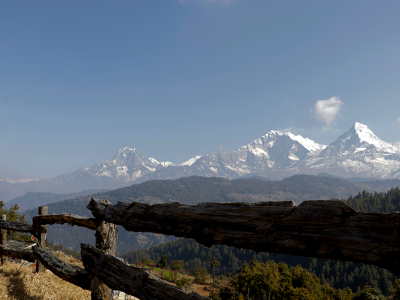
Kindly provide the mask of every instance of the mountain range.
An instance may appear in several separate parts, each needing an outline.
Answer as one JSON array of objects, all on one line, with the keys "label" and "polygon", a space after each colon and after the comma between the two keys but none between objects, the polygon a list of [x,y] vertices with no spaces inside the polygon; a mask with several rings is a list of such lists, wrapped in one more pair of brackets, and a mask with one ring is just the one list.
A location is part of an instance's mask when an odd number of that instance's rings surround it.
[{"label": "mountain range", "polygon": [[126,148],[120,149],[112,159],[90,166],[84,166],[74,172],[63,174],[52,179],[31,181],[17,184],[26,190],[59,193],[71,193],[89,189],[114,189],[154,179],[174,179],[189,176],[223,177],[231,179],[256,176],[276,180],[299,174],[316,175],[320,173],[325,173],[346,178],[355,177],[374,179],[393,179],[400,178],[400,150],[394,146],[379,139],[366,125],[355,123],[350,129],[328,145],[319,144],[307,138],[287,132],[272,131],[235,151],[229,152],[217,152],[194,157],[178,165],[168,162],[160,162],[151,157],[147,158],[141,155],[137,149]]}]

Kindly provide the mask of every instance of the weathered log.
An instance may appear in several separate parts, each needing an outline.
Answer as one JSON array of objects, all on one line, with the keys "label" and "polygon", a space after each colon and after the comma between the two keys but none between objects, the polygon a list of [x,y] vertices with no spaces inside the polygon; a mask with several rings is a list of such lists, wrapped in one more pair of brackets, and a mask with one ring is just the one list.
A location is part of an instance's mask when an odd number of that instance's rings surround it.
[{"label": "weathered log", "polygon": [[3,256],[12,257],[18,259],[22,259],[30,262],[34,262],[36,261],[36,257],[35,253],[31,250],[16,250],[11,248],[3,247],[5,246],[0,246],[0,255]]},{"label": "weathered log", "polygon": [[41,247],[34,247],[33,251],[38,260],[49,270],[62,279],[80,287],[87,290],[91,290],[91,277],[89,273],[83,268],[75,265],[66,263],[60,259],[50,252],[40,248]]},{"label": "weathered log", "polygon": [[4,220],[0,220],[0,228],[4,229],[5,230],[13,230],[23,232],[27,232],[31,233],[36,236],[37,235],[43,230],[40,228],[35,228],[28,224],[21,222]]},{"label": "weathered log", "polygon": [[262,251],[320,258],[324,258],[370,264],[387,269],[396,274],[400,274],[400,213],[396,212],[388,213],[369,213],[357,212],[342,201],[317,200],[305,201],[297,207],[293,201],[248,203],[203,203],[194,206],[175,203],[149,205],[137,202],[127,203],[120,202],[112,206],[101,204],[92,199],[87,207],[93,214],[97,218],[120,225],[129,231],[152,232],[194,239],[198,242],[208,246],[219,244]]},{"label": "weathered log", "polygon": [[[47,248],[46,247],[47,228],[46,225],[41,225],[33,224],[33,228],[34,227],[42,229],[42,231],[37,237],[38,242],[38,246],[43,249]],[[38,209],[38,215],[41,216],[47,215],[48,211],[48,207],[46,206],[40,206]],[[45,266],[40,262],[42,261],[37,261],[36,268],[36,272],[45,272]]]},{"label": "weathered log", "polygon": [[[96,248],[100,250],[109,255],[114,256],[116,255],[116,245],[118,237],[118,232],[117,225],[109,223],[102,220],[96,222],[97,224],[95,236],[96,240]],[[112,290],[104,283],[98,277],[94,276],[92,279],[92,289],[91,300],[113,300],[113,295]],[[103,199],[99,202],[105,205],[113,205],[107,199]]]},{"label": "weathered log", "polygon": [[111,288],[115,290],[119,290],[143,300],[174,300],[178,299],[187,300],[200,300],[210,299],[194,292],[188,293],[152,275],[150,270],[142,268],[136,268],[128,266],[111,255],[107,255],[98,249],[90,245],[85,244],[81,244],[81,253],[84,266],[86,270],[92,273],[99,278]]},{"label": "weathered log", "polygon": [[64,213],[60,215],[53,215],[37,216],[33,217],[33,224],[37,225],[39,225],[65,224],[66,223],[70,225],[75,226],[74,225],[87,228],[93,230],[97,230],[97,228],[96,223],[94,218],[90,218],[79,216],[74,214],[70,214]]}]

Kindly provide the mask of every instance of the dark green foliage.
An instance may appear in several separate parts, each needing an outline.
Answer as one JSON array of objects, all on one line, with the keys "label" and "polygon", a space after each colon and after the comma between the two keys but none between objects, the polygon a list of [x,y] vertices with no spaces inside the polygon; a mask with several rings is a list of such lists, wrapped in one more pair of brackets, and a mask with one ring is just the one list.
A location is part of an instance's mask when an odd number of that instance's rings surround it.
[{"label": "dark green foliage", "polygon": [[182,278],[180,279],[175,281],[177,286],[182,289],[190,280],[187,278]]},{"label": "dark green foliage", "polygon": [[209,264],[211,268],[213,271],[213,292],[214,294],[215,280],[215,271],[216,267],[220,266],[220,261],[218,261],[214,256],[209,262]]},{"label": "dark green foliage", "polygon": [[394,285],[394,287],[395,289],[391,291],[391,294],[393,294],[393,296],[392,300],[400,300],[400,280],[397,280]]},{"label": "dark green foliage", "polygon": [[346,203],[358,211],[369,212],[387,212],[400,211],[400,190],[398,186],[384,193],[370,193],[366,191],[360,192],[355,196],[350,196]]},{"label": "dark green foliage", "polygon": [[[235,276],[231,281],[235,293],[239,293],[247,299],[252,299],[256,300],[269,299],[304,300],[351,300],[353,295],[349,289],[339,289],[335,290],[326,285],[321,285],[320,280],[316,275],[309,272],[299,266],[291,267],[284,263],[276,263],[272,260],[269,260],[264,263],[259,262],[255,259],[249,264],[245,263],[240,267],[239,274]],[[222,289],[220,295],[221,299],[227,293],[227,289]]]},{"label": "dark green foliage", "polygon": [[[3,201],[0,201],[0,215],[5,214],[7,220],[11,221],[27,223],[25,216],[26,215],[22,215],[18,212],[19,208],[18,204],[11,205],[10,209],[7,210],[5,205]],[[15,231],[12,231],[8,230],[7,233],[7,239],[14,239],[18,240],[31,241],[30,236],[32,235],[24,233]]]},{"label": "dark green foliage", "polygon": [[354,296],[353,300],[384,300],[386,299],[382,294],[381,292],[377,290],[372,288],[369,286],[365,286],[362,291],[358,293]]},{"label": "dark green foliage", "polygon": [[161,268],[166,268],[168,265],[167,261],[167,257],[164,253],[161,257],[160,262],[159,260],[158,266]]},{"label": "dark green foliage", "polygon": [[194,280],[194,282],[199,284],[200,283],[204,283],[206,280],[208,276],[207,270],[203,268],[200,268],[196,269],[192,269],[191,271],[191,275],[195,277]]},{"label": "dark green foliage", "polygon": [[181,271],[183,267],[184,263],[184,261],[182,260],[171,260],[171,269],[174,270]]}]

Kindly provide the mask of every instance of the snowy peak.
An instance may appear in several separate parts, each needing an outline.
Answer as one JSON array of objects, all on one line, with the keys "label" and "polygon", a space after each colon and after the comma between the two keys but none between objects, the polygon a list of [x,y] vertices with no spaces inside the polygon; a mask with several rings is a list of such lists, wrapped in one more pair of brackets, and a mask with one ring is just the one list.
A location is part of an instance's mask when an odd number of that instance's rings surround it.
[{"label": "snowy peak", "polygon": [[320,151],[328,147],[325,145],[319,144],[310,139],[302,137],[303,136],[293,134],[289,132],[284,133],[277,131],[272,130],[260,138],[255,140],[250,144],[244,147],[253,147],[257,145],[263,145],[268,147],[272,147],[277,140],[281,138],[288,138],[293,141],[298,143],[306,149],[311,152]]},{"label": "snowy peak", "polygon": [[354,129],[361,142],[364,142],[375,146],[377,149],[382,150],[388,152],[397,152],[397,148],[392,145],[383,141],[376,136],[366,125],[356,122],[354,125]]},{"label": "snowy peak", "polygon": [[[275,168],[287,168],[295,165],[310,157],[318,155],[327,146],[319,144],[311,140],[298,135],[293,134],[289,132],[285,133],[272,130],[268,132],[268,133],[249,144],[240,148],[237,152],[246,157],[238,157],[238,159],[246,162],[247,167],[241,166],[242,170],[247,169],[247,172],[252,172],[259,171],[263,172],[267,169],[269,170]],[[236,165],[236,162],[230,161],[231,166]]]},{"label": "snowy peak", "polygon": [[379,139],[366,125],[356,122],[349,130],[340,136],[337,140],[333,142],[329,145],[330,151],[339,152],[343,154],[348,154],[353,153],[362,152],[368,149],[377,151],[381,152],[394,153],[398,153],[399,151],[396,147]]},{"label": "snowy peak", "polygon": [[136,158],[140,158],[142,157],[138,151],[134,148],[133,149],[126,147],[124,148],[119,150],[117,153],[111,160],[112,161],[116,162],[116,163],[125,161],[130,160],[135,160]]},{"label": "snowy peak", "polygon": [[155,159],[152,157],[147,158],[142,156],[136,148],[132,148],[134,149],[127,147],[120,149],[117,154],[110,160],[118,165],[130,164],[135,163],[145,164],[144,163],[150,164],[154,166],[160,166],[158,165],[165,167],[170,166],[174,166],[174,164],[173,163],[168,161],[164,162],[160,162]]},{"label": "snowy peak", "polygon": [[188,160],[178,165],[179,166],[190,166],[194,164],[200,157],[201,159],[201,156],[196,156],[192,158],[191,158]]},{"label": "snowy peak", "polygon": [[298,142],[304,147],[311,152],[320,151],[326,148],[328,146],[326,145],[319,144],[310,139],[306,138],[303,137],[299,135],[295,135],[289,132],[289,133],[286,134],[293,140]]}]

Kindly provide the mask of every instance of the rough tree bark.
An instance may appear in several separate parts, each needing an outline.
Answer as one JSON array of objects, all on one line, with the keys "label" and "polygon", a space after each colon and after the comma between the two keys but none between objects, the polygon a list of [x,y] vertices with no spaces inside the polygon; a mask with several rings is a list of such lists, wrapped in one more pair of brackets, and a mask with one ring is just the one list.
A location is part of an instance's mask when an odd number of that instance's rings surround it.
[{"label": "rough tree bark", "polygon": [[91,290],[91,276],[86,270],[81,267],[72,264],[68,264],[63,261],[50,252],[45,250],[38,247],[34,247],[33,251],[35,255],[45,267],[59,277],[69,282],[82,288],[87,290]]},{"label": "rough tree bark", "polygon": [[389,270],[396,274],[400,274],[400,213],[369,213],[357,212],[343,202],[339,201],[317,200],[305,201],[297,207],[292,201],[276,202],[244,203],[204,203],[194,206],[175,203],[150,205],[136,202],[128,203],[119,202],[115,205],[108,205],[104,203],[99,203],[92,199],[87,207],[93,214],[97,218],[120,225],[129,231],[152,232],[194,239],[198,242],[208,246],[215,244],[220,244],[261,251],[340,260],[372,264]]},{"label": "rough tree bark", "polygon": [[[102,220],[98,224],[95,235],[96,239],[96,248],[111,256],[116,256],[116,244],[118,237],[118,230],[116,224],[112,224]],[[98,278],[94,277],[92,281],[92,291],[91,300],[112,300],[113,296],[112,294],[112,290]],[[99,201],[102,205],[113,206],[107,199],[104,199]]]},{"label": "rough tree bark", "polygon": [[29,232],[38,237],[39,235],[43,230],[42,228],[37,228],[33,227],[28,224],[22,222],[10,221],[4,220],[0,220],[0,228],[4,229],[5,230],[13,230],[23,232]]},{"label": "rough tree bark", "polygon": [[3,256],[12,257],[18,259],[22,259],[27,261],[34,262],[36,261],[36,257],[32,250],[16,250],[14,249],[1,246],[0,247],[0,254]]},{"label": "rough tree bark", "polygon": [[116,290],[119,290],[143,300],[174,300],[178,299],[185,300],[203,300],[210,299],[193,292],[189,294],[186,292],[152,275],[150,270],[142,268],[136,268],[128,266],[112,256],[106,254],[90,245],[85,244],[81,244],[81,250],[82,258],[85,269],[94,274],[110,287]]},{"label": "rough tree bark", "polygon": [[[38,246],[43,249],[46,249],[46,245],[47,227],[44,225],[39,225],[35,227],[42,229],[42,230],[38,237]],[[38,259],[36,266],[36,272],[45,272],[46,269],[44,265]],[[48,211],[48,207],[46,206],[40,206],[38,209],[38,215],[47,215]]]},{"label": "rough tree bark", "polygon": [[77,226],[84,227],[93,230],[97,230],[96,219],[84,217],[73,214],[62,213],[64,214],[58,215],[53,215],[37,216],[33,217],[33,224],[37,226],[41,225],[64,224],[66,223],[72,226],[76,225]]}]

